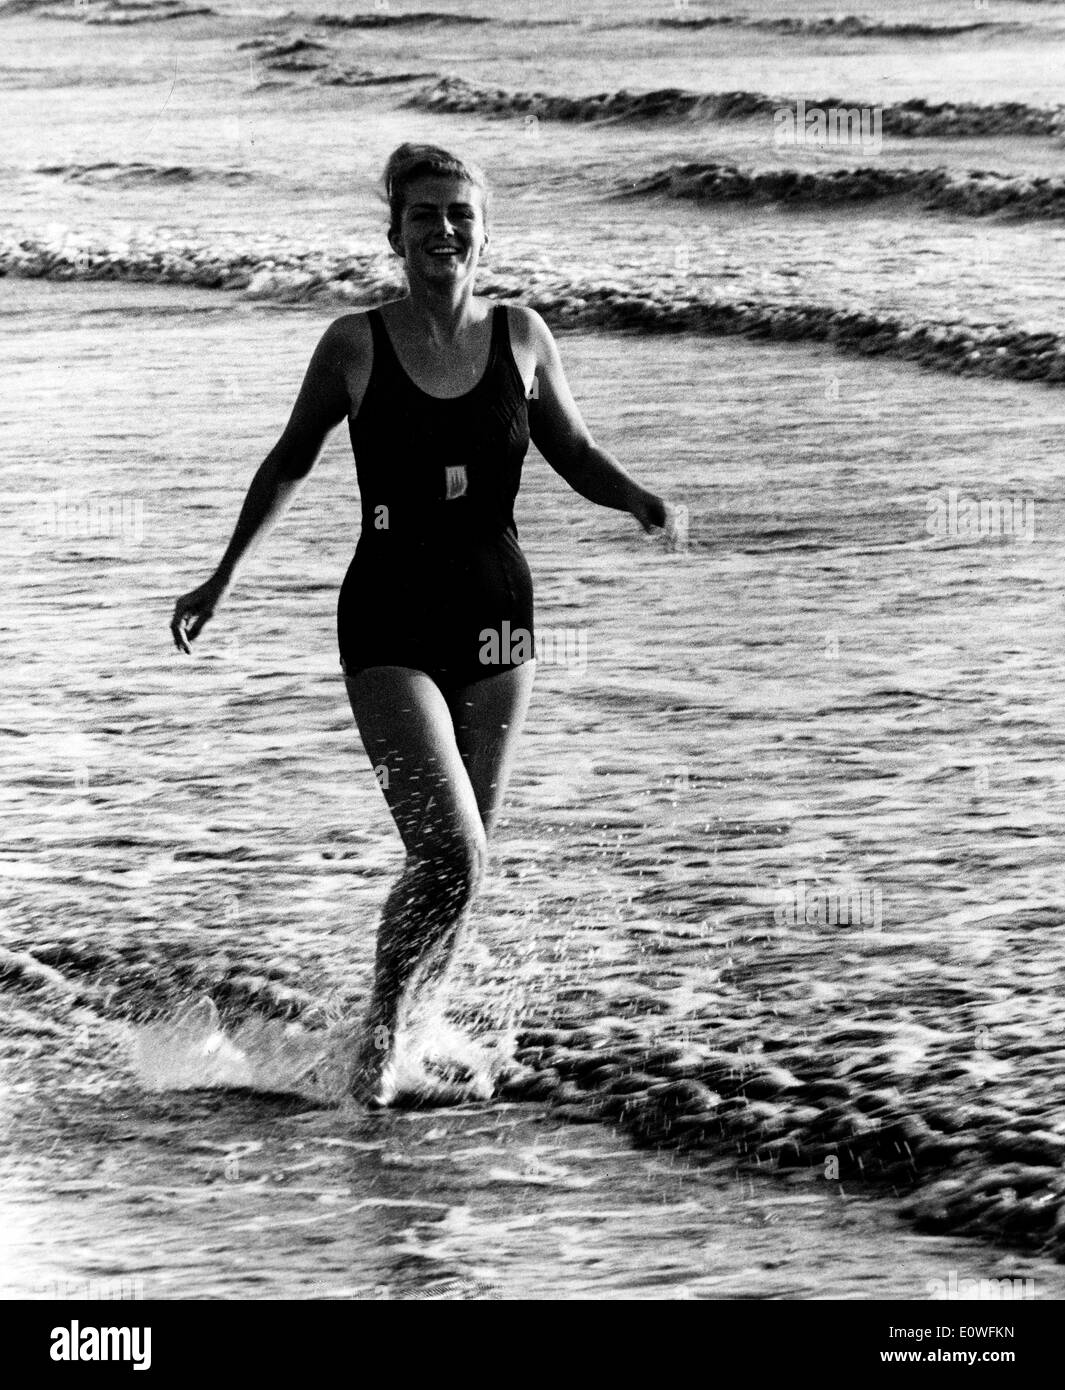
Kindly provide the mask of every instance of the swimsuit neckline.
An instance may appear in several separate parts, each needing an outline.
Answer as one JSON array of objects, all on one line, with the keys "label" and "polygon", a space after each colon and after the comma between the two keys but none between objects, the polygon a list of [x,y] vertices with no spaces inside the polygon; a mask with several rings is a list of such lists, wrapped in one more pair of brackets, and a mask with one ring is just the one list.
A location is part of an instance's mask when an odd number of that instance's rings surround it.
[{"label": "swimsuit neckline", "polygon": [[473,387],[458,396],[440,397],[426,391],[417,384],[403,366],[394,346],[380,310],[376,310],[379,324],[398,370],[415,391],[432,401],[440,403],[450,403],[464,400],[476,393],[485,383],[491,371],[495,354],[498,312],[502,306],[495,304],[491,311],[491,325],[489,351],[484,371]]}]

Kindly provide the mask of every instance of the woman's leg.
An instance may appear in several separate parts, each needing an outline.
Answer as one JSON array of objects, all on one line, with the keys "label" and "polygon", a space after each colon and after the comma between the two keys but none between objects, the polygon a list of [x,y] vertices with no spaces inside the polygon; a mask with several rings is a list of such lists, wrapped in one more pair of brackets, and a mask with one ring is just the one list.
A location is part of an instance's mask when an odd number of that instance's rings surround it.
[{"label": "woman's leg", "polygon": [[502,802],[532,690],[534,662],[449,692],[447,698],[426,673],[403,667],[371,667],[346,682],[360,734],[407,850],[407,863],[386,902],[378,934],[374,987],[355,1082],[357,1088],[374,1092],[390,1053],[400,1007],[432,994],[442,985],[455,951],[465,911],[483,875],[487,837]]},{"label": "woman's leg", "polygon": [[531,697],[536,664],[534,659],[523,664],[449,693],[447,698],[454,723],[456,742],[473,789],[486,833],[490,834],[502,804]]},{"label": "woman's leg", "polygon": [[483,874],[487,843],[477,799],[458,747],[451,713],[438,685],[424,672],[397,666],[371,667],[346,680],[348,693],[359,732],[407,851],[405,868],[387,897],[378,933],[373,991],[352,1089],[374,1095],[391,1052],[400,1009],[412,1003],[444,975],[455,946],[461,920]]}]

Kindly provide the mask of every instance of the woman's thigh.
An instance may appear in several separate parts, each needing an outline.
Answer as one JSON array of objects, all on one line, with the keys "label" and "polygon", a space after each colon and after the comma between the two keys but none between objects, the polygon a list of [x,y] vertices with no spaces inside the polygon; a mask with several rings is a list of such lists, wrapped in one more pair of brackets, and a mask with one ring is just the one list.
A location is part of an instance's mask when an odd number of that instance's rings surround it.
[{"label": "woman's thigh", "polygon": [[423,859],[461,851],[479,860],[483,856],[484,838],[477,796],[458,745],[452,715],[441,689],[425,672],[401,666],[374,666],[345,679],[359,733],[408,853]]},{"label": "woman's thigh", "polygon": [[535,672],[535,660],[530,661],[448,693],[447,699],[454,723],[455,739],[486,830],[490,830],[502,804],[531,696]]}]

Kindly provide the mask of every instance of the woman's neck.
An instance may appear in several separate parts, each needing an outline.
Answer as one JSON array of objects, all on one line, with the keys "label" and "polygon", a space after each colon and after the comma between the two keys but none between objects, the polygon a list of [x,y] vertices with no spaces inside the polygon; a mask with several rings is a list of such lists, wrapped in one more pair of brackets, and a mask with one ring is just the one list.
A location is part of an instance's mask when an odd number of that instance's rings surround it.
[{"label": "woman's neck", "polygon": [[410,323],[419,328],[433,342],[443,346],[452,345],[472,325],[475,317],[472,310],[473,288],[469,282],[442,289],[428,288],[419,284],[411,285],[406,299],[401,302]]}]

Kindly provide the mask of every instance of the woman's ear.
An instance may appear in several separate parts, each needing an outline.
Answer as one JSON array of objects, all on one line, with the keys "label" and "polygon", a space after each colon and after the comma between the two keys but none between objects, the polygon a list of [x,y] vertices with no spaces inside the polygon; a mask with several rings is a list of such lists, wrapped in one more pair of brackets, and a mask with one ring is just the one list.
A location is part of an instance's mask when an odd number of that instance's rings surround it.
[{"label": "woman's ear", "polygon": [[387,238],[390,246],[394,253],[401,258],[403,257],[402,243],[397,233],[389,232]]}]

